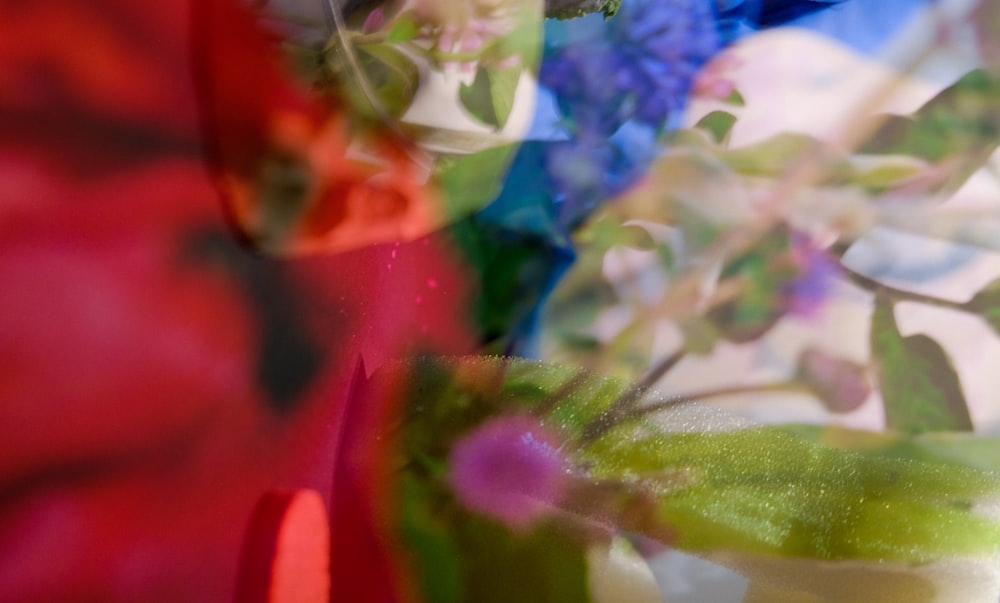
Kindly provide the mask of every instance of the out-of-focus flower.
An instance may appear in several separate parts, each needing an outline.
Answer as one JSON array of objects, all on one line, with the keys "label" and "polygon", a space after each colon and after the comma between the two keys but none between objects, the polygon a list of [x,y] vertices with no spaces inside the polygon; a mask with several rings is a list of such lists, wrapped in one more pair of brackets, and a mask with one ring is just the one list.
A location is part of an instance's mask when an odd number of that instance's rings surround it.
[{"label": "out-of-focus flower", "polygon": [[625,190],[641,177],[644,170],[617,140],[590,139],[586,141],[558,142],[552,143],[546,147],[544,168],[550,178],[554,189],[560,192],[558,200],[558,218],[560,226],[570,230],[602,203]]},{"label": "out-of-focus flower", "polygon": [[[333,462],[355,444],[340,439],[352,369],[360,356],[372,367],[413,348],[461,353],[472,348],[463,326],[463,275],[438,241],[389,244],[295,259],[266,257],[239,244],[206,168],[205,146],[214,149],[214,172],[254,180],[254,170],[282,151],[296,152],[331,173],[351,170],[344,131],[327,144],[307,144],[318,131],[344,117],[296,83],[274,58],[278,48],[262,33],[245,2],[168,0],[147,6],[119,0],[93,2],[0,0],[0,20],[14,27],[0,39],[0,311],[0,566],[0,601],[233,601],[238,558],[253,507],[263,492],[289,488],[319,489],[327,499]],[[332,590],[341,601],[357,579],[375,600],[392,600],[382,567],[368,562],[378,554],[391,558],[378,534],[358,531],[339,535],[356,558],[344,562]],[[371,525],[372,508],[349,504],[375,481],[369,476],[338,496],[336,524]],[[226,91],[194,88],[191,43],[200,77],[235,87]],[[368,179],[342,181],[344,194],[367,194]],[[330,151],[323,162],[309,152]]]},{"label": "out-of-focus flower", "polygon": [[872,389],[864,366],[832,355],[820,348],[806,348],[799,357],[798,378],[806,384],[829,410],[836,413],[847,413],[857,409],[865,402],[871,393]]},{"label": "out-of-focus flower", "polygon": [[[484,66],[518,65],[522,58],[512,46],[503,52],[497,42],[513,33],[517,27],[541,18],[541,6],[534,0],[474,0],[463,2],[456,2],[444,0],[419,0],[407,8],[419,23],[420,32],[416,39],[427,44],[446,57],[450,54],[463,56],[462,60],[445,60],[445,64],[458,63],[466,70],[471,71],[475,65]],[[488,50],[492,51],[490,57],[482,54]]]},{"label": "out-of-focus flower", "polygon": [[696,78],[692,90],[692,95],[705,99],[724,100],[730,97],[735,90],[735,83],[729,74],[741,65],[741,61],[736,55],[724,52],[705,65]]},{"label": "out-of-focus flower", "polygon": [[371,33],[379,30],[385,25],[385,10],[384,6],[378,6],[372,10],[366,17],[362,25],[361,31],[364,33]]},{"label": "out-of-focus flower", "polygon": [[[656,135],[684,103],[696,69],[718,48],[710,0],[638,0],[624,3],[619,12],[605,21],[597,14],[565,22],[548,21],[546,28],[546,51],[540,74],[542,109],[538,118],[550,128],[542,140],[526,142],[515,159],[498,200],[475,217],[487,233],[499,229],[508,238],[521,236],[521,245],[538,245],[539,255],[522,266],[504,266],[504,272],[523,271],[522,282],[535,273],[545,279],[544,285],[526,284],[518,303],[543,299],[573,258],[570,233],[598,207],[639,180],[653,158]],[[539,314],[532,301],[527,312],[512,313],[512,323],[505,330],[512,338],[510,352],[531,354]]]},{"label": "out-of-focus flower", "polygon": [[574,123],[573,129],[577,132],[610,135],[629,119],[635,119],[656,129],[662,128],[672,114],[683,107],[696,72],[720,47],[711,4],[709,0],[684,0],[644,1],[626,2],[605,28],[596,28],[590,23],[557,24],[570,31],[560,34],[571,41],[561,44],[558,38],[551,44],[540,74],[540,82],[554,92],[562,110]]},{"label": "out-of-focus flower", "polygon": [[[425,185],[426,178],[408,154],[408,143],[384,133],[374,132],[366,138],[353,133],[335,98],[322,98],[292,77],[271,44],[254,43],[247,31],[255,31],[254,16],[221,3],[209,3],[195,12],[195,39],[200,60],[195,65],[201,92],[201,104],[215,175],[227,200],[233,221],[243,230],[248,240],[269,253],[293,253],[342,251],[371,244],[413,239],[430,231],[436,222],[436,200]],[[240,63],[257,65],[253,71],[239,68]]]},{"label": "out-of-focus flower", "polygon": [[561,497],[567,478],[566,460],[559,449],[556,437],[535,419],[515,416],[494,419],[476,428],[455,443],[450,456],[450,469],[449,480],[456,497],[471,510],[491,516],[517,528],[523,528],[548,513]]},{"label": "out-of-focus flower", "polygon": [[[515,342],[509,351],[530,354],[539,324],[537,304],[541,304],[574,257],[570,234],[597,208],[639,182],[658,152],[658,135],[673,124],[697,80],[698,70],[726,45],[758,27],[769,27],[835,5],[836,2],[735,0],[624,1],[618,13],[606,21],[597,14],[565,22],[547,21],[546,50],[540,75],[541,88],[534,126],[512,165],[498,199],[474,218],[488,231],[500,230],[509,238],[520,236],[524,245],[537,245],[539,257],[522,267],[505,265],[503,272],[524,272],[523,282],[533,273],[545,279],[543,287],[535,283],[519,285],[524,293],[515,297],[528,310],[510,313],[512,322],[505,330]],[[723,74],[710,72],[700,86],[700,93],[721,96],[732,91]]]},{"label": "out-of-focus flower", "polygon": [[807,236],[797,233],[792,235],[790,252],[792,260],[798,274],[783,286],[782,290],[785,300],[787,312],[805,318],[813,316],[825,301],[836,279],[842,272],[839,262],[825,250],[819,247]]}]

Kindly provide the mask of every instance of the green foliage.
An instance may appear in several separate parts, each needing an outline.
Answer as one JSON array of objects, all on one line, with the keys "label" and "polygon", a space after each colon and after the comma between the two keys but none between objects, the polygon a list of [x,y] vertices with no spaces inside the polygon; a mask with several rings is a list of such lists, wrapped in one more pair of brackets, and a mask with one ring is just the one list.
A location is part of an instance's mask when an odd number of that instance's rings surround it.
[{"label": "green foliage", "polygon": [[453,224],[445,234],[461,253],[472,273],[479,294],[475,300],[473,310],[474,322],[483,341],[505,344],[517,325],[534,310],[558,267],[566,261],[561,250],[551,247],[551,243],[542,237],[487,223],[475,215]]},{"label": "green foliage", "polygon": [[385,41],[390,44],[404,42],[412,40],[416,38],[420,31],[420,24],[415,15],[411,12],[406,12],[396,17],[388,30],[386,34]]},{"label": "green foliage", "polygon": [[627,465],[639,476],[678,471],[690,482],[667,488],[659,499],[661,513],[675,528],[679,548],[700,551],[723,549],[762,554],[825,559],[889,559],[920,562],[955,554],[972,554],[995,548],[1000,531],[997,524],[972,516],[967,509],[977,497],[989,495],[997,488],[996,478],[951,466],[858,455],[828,448],[785,433],[779,428],[758,428],[728,432],[651,435],[630,443],[621,436],[611,447],[595,451],[596,472],[606,467],[614,472]]},{"label": "green foliage", "polygon": [[484,67],[480,66],[477,70],[475,78],[471,85],[462,85],[460,89],[460,98],[465,108],[477,119],[491,126],[497,130],[501,130],[505,125],[512,109],[517,85],[522,71],[520,67],[506,68]]},{"label": "green foliage", "polygon": [[960,432],[927,432],[911,436],[895,432],[875,432],[854,430],[834,425],[802,425],[794,424],[782,426],[785,431],[827,446],[853,451],[869,456],[876,456],[891,459],[903,459],[984,470],[996,474],[1000,474],[1000,438]]},{"label": "green foliage", "polygon": [[950,175],[945,186],[946,190],[955,190],[976,170],[981,167],[1000,143],[1000,117],[996,110],[996,102],[1000,95],[1000,77],[985,70],[974,70],[940,93],[911,116],[890,116],[861,149],[861,153],[906,155],[938,163],[947,163],[947,170]]},{"label": "green foliage", "polygon": [[821,161],[828,172],[834,174],[843,174],[848,170],[847,156],[824,148],[821,155],[816,153],[823,148],[818,140],[810,136],[802,134],[785,133],[777,135],[758,143],[740,148],[721,151],[719,155],[728,166],[738,173],[746,175],[774,177],[782,176],[792,167],[805,160]]},{"label": "green foliage", "polygon": [[990,283],[976,294],[964,307],[970,311],[980,315],[993,330],[996,334],[1000,335],[1000,278]]},{"label": "green foliage", "polygon": [[883,400],[888,427],[904,433],[913,434],[935,430],[972,431],[972,424],[959,379],[950,359],[937,342],[923,334],[903,337],[897,328],[892,302],[883,295],[878,294],[871,329],[871,345]]},{"label": "green foliage", "polygon": [[728,340],[740,343],[755,340],[769,331],[786,312],[786,302],[783,292],[783,286],[797,275],[798,269],[791,264],[789,256],[790,234],[785,225],[780,225],[761,238],[757,245],[728,263],[721,274],[721,280],[737,279],[742,286],[740,293],[736,298],[716,306],[707,313],[707,317],[722,336]]},{"label": "green foliage", "polygon": [[462,566],[464,557],[455,539],[451,536],[449,526],[440,518],[436,516],[428,506],[434,495],[428,485],[411,475],[404,475],[402,479],[401,528],[403,542],[413,553],[413,561],[417,568],[422,590],[427,600],[437,603],[462,603],[466,576]]},{"label": "green foliage", "polygon": [[589,602],[585,545],[577,536],[548,521],[525,532],[515,532],[487,517],[466,510],[453,497],[446,481],[449,448],[462,434],[489,417],[526,408],[541,402],[554,382],[569,375],[571,369],[558,370],[539,381],[511,376],[506,361],[497,358],[455,363],[425,359],[410,366],[384,371],[375,378],[406,375],[408,380],[402,458],[412,460],[400,470],[404,494],[398,510],[404,544],[410,549],[424,600],[444,603],[471,601],[506,603],[513,601],[533,601],[557,603],[568,601]]},{"label": "green foliage", "polygon": [[443,195],[447,224],[463,218],[481,209],[497,197],[502,187],[503,180],[509,168],[511,160],[516,149],[514,145],[503,145],[468,154],[443,156],[438,159],[435,175],[435,181]]},{"label": "green foliage", "polygon": [[[349,66],[343,62],[342,52],[331,52],[329,62],[333,71],[340,74],[344,92],[352,104],[362,115],[377,116],[379,107],[393,117],[401,117],[410,106],[419,88],[419,71],[413,60],[404,53],[391,45],[376,43],[356,46],[356,57],[362,73],[344,76],[349,70]],[[374,94],[374,98],[368,98],[365,84],[359,81],[357,77],[364,77],[369,90]]]},{"label": "green foliage", "polygon": [[663,262],[673,261],[668,246],[656,243],[645,229],[637,225],[625,224],[614,214],[607,212],[597,217],[579,232],[577,238],[577,258],[548,300],[544,312],[548,351],[566,361],[622,376],[637,376],[646,369],[652,349],[652,330],[638,326],[633,334],[618,338],[618,342],[601,342],[593,336],[593,327],[601,313],[621,303],[621,298],[613,285],[603,273],[606,253],[617,247],[645,250],[656,250]]},{"label": "green foliage", "polygon": [[498,524],[476,519],[471,519],[461,526],[458,538],[464,549],[469,586],[461,600],[492,603],[509,603],[513,601],[529,601],[542,603],[587,602],[591,599],[586,579],[587,571],[586,559],[582,548],[554,526],[543,526],[524,536],[513,534]]},{"label": "green foliage", "polygon": [[[895,436],[840,431],[834,438],[808,428],[762,427],[727,430],[679,417],[680,432],[665,431],[673,416],[655,422],[634,411],[620,412],[630,388],[627,382],[574,369],[515,359],[479,358],[444,360],[425,359],[375,375],[406,375],[407,402],[404,420],[403,481],[402,521],[428,601],[587,601],[585,553],[588,547],[607,538],[607,534],[586,529],[587,521],[566,521],[566,517],[591,518],[652,538],[672,538],[671,545],[700,554],[720,552],[832,560],[845,559],[920,563],[954,556],[990,554],[1000,551],[1000,524],[971,512],[976,503],[1000,493],[1000,476],[967,467],[959,453],[940,453],[941,440],[923,440],[914,445]],[[451,493],[445,478],[450,445],[476,425],[491,417],[531,412],[563,436],[562,451],[572,459],[575,484],[562,504],[569,515],[558,513],[519,533],[463,507]],[[994,441],[992,457],[1000,457]]]},{"label": "green foliage", "polygon": [[729,132],[735,124],[737,119],[735,115],[722,111],[713,111],[701,119],[695,126],[710,133],[715,141],[721,143],[727,140]]},{"label": "green foliage", "polygon": [[493,66],[513,60],[523,68],[535,70],[539,62],[542,36],[542,20],[539,14],[535,13],[531,1],[527,0],[520,3],[515,16],[516,22],[512,31],[506,35],[490,38],[475,54],[480,64],[486,66]]},{"label": "green foliage", "polygon": [[[861,153],[853,155],[833,149],[823,142],[809,135],[796,133],[782,133],[753,144],[737,148],[728,148],[728,134],[733,124],[728,123],[727,113],[717,111],[706,116],[697,124],[695,129],[676,132],[672,137],[673,144],[688,152],[697,151],[724,166],[732,178],[736,175],[753,178],[780,179],[805,162],[821,164],[820,177],[816,184],[824,186],[855,187],[874,194],[885,192],[910,184],[914,179],[925,175],[932,167],[927,159],[905,155]],[[655,170],[663,169],[658,165]]]}]

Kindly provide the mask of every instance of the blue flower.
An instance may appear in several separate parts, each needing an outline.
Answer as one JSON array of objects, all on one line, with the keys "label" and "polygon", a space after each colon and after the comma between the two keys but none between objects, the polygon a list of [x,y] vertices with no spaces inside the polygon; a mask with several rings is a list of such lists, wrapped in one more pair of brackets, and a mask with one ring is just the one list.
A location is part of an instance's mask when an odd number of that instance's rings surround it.
[{"label": "blue flower", "polygon": [[800,233],[794,233],[791,243],[791,256],[798,273],[796,277],[784,284],[783,291],[788,312],[799,317],[808,318],[813,316],[827,299],[830,291],[842,271],[840,263],[825,250],[816,246],[810,238]]},{"label": "blue flower", "polygon": [[698,70],[724,46],[749,31],[834,5],[841,0],[624,0],[618,14],[605,21],[600,15],[546,23],[544,56],[539,80],[542,87],[534,125],[511,167],[499,198],[468,221],[481,249],[501,244],[536,251],[529,257],[507,255],[507,260],[477,265],[483,283],[504,282],[511,300],[500,305],[490,302],[490,334],[505,333],[507,353],[533,355],[537,352],[541,305],[574,260],[571,232],[600,206],[640,180],[659,151],[657,137],[677,124]]},{"label": "blue flower", "polygon": [[565,23],[552,23],[546,30],[547,47],[539,82],[553,91],[572,132],[579,135],[610,135],[628,120],[635,119],[658,130],[666,125],[671,114],[683,108],[694,77],[700,67],[718,51],[720,44],[711,0],[632,0],[623,4],[621,10],[602,27],[595,27],[595,16]]}]

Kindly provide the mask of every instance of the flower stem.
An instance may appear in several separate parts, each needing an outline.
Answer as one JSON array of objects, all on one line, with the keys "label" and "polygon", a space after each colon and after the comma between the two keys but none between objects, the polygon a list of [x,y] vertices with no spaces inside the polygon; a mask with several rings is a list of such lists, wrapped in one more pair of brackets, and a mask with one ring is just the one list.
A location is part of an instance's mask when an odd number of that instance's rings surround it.
[{"label": "flower stem", "polygon": [[966,304],[919,293],[899,289],[883,284],[876,280],[861,274],[842,265],[844,273],[850,282],[870,292],[883,292],[896,301],[907,301],[921,303],[942,308],[967,312],[971,311]]},{"label": "flower stem", "polygon": [[624,422],[664,411],[682,404],[726,396],[749,394],[803,392],[808,393],[812,391],[807,385],[796,380],[790,380],[781,382],[752,385],[741,385],[724,387],[681,395],[674,396],[666,400],[652,404],[641,406],[636,408],[624,418]]}]

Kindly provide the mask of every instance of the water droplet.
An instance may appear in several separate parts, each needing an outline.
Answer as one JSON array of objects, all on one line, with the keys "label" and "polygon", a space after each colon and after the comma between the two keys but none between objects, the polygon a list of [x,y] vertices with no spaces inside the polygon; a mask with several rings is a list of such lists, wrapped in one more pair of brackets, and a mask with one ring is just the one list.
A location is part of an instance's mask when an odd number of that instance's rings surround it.
[{"label": "water droplet", "polygon": [[422,296],[419,296],[419,295],[415,297],[415,302],[418,306],[419,305],[422,303]]},{"label": "water droplet", "polygon": [[426,283],[427,287],[433,289],[437,288],[438,284],[437,280],[434,278],[427,278]]}]

